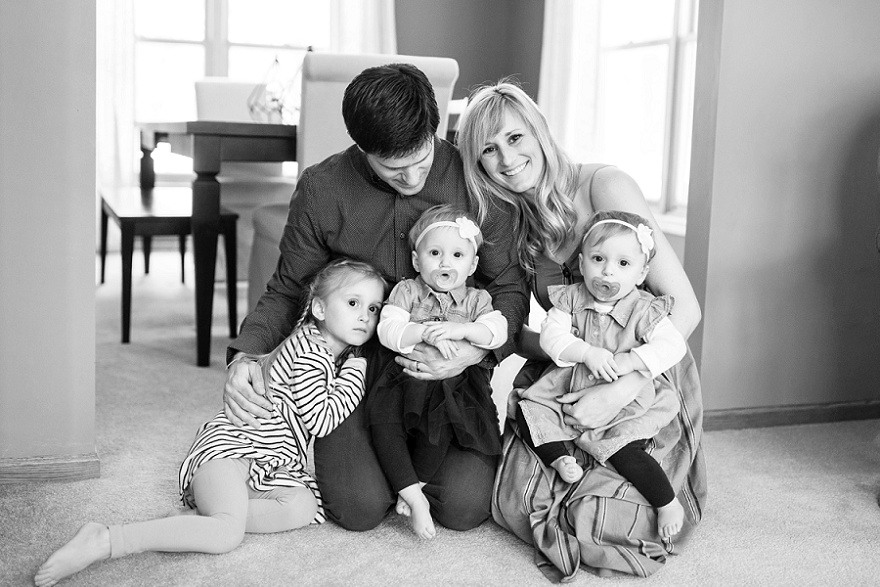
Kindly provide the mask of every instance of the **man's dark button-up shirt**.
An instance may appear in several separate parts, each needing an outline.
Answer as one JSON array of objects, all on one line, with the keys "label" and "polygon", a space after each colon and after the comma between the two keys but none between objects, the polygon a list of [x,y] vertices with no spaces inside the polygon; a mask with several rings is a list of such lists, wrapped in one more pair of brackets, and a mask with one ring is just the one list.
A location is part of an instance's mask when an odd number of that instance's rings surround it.
[{"label": "man's dark button-up shirt", "polygon": [[[239,335],[229,347],[229,357],[237,351],[262,354],[271,351],[291,332],[300,312],[302,296],[309,279],[331,260],[343,256],[372,263],[392,283],[416,276],[407,235],[410,228],[425,210],[437,204],[450,204],[475,213],[477,208],[470,202],[465,185],[461,160],[455,146],[436,138],[434,160],[422,191],[412,196],[401,195],[375,175],[363,153],[355,145],[305,170],[297,183],[280,246],[281,256],[278,266],[255,310],[245,319]],[[485,242],[479,253],[480,260],[472,285],[484,288],[491,294],[494,308],[502,312],[508,323],[508,342],[494,353],[498,363],[513,351],[528,305],[526,272],[519,266],[513,232],[514,220],[508,209],[497,206],[481,227]]]}]

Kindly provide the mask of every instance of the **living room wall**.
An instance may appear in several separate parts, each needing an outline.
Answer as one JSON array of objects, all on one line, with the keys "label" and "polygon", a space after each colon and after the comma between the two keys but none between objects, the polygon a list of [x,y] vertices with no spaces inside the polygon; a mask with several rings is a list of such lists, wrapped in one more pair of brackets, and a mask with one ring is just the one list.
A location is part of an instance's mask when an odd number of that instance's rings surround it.
[{"label": "living room wall", "polygon": [[540,67],[544,4],[542,0],[396,0],[396,9],[398,49],[399,54],[450,57],[459,61],[460,75],[454,95],[455,99],[467,97],[470,90],[481,84],[495,81],[506,76],[515,75],[532,98],[537,99]]},{"label": "living room wall", "polygon": [[702,0],[700,11],[696,101],[685,266],[703,307],[703,323],[690,341],[700,361],[705,407],[712,410],[787,408],[787,417],[799,417],[797,407],[831,417],[880,417],[880,361],[876,350],[880,332],[880,258],[874,242],[880,218],[880,191],[877,180],[880,133],[880,4],[874,0],[735,0]]},{"label": "living room wall", "polygon": [[0,482],[79,478],[98,475],[95,439],[95,259],[94,255],[95,147],[95,3],[91,0],[36,0],[27,2],[0,2],[0,249],[0,355],[4,371],[0,383]]}]

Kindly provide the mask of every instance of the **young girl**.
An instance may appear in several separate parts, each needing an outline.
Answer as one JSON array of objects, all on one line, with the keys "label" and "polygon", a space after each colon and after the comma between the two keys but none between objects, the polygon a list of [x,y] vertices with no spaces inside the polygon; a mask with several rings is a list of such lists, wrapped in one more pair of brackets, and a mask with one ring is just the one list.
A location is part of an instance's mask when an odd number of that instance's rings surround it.
[{"label": "young girl", "polygon": [[181,500],[195,513],[109,527],[95,522],[86,523],[69,542],[50,556],[39,569],[34,580],[37,587],[51,586],[97,561],[147,551],[223,553],[234,549],[241,541],[245,532],[264,533],[280,532],[324,521],[320,492],[314,478],[306,471],[306,450],[312,435],[326,436],[352,412],[363,397],[366,360],[359,356],[359,347],[374,335],[387,284],[373,267],[364,263],[340,259],[323,268],[312,281],[303,313],[293,333],[271,353],[258,359],[275,407],[272,417],[260,420],[260,429],[234,426],[222,412],[201,427],[179,473]]},{"label": "young girl", "polygon": [[644,218],[627,212],[603,211],[594,214],[587,223],[579,260],[584,283],[552,287],[549,293],[553,305],[542,326],[540,344],[557,366],[524,391],[516,409],[516,418],[522,435],[545,465],[554,467],[564,482],[575,483],[583,476],[583,470],[565,446],[565,441],[572,440],[601,464],[609,461],[620,474],[632,483],[658,512],[658,534],[668,540],[682,528],[683,510],[661,466],[646,450],[652,437],[678,413],[678,399],[671,390],[651,383],[605,427],[587,430],[566,425],[556,396],[597,384],[599,380],[612,381],[632,371],[644,372],[654,378],[680,361],[686,351],[685,340],[667,317],[674,301],[668,296],[656,297],[638,288],[645,280],[654,251],[652,232]]},{"label": "young girl", "polygon": [[[410,516],[413,530],[420,538],[429,539],[435,535],[435,528],[422,486],[430,480],[441,464],[451,443],[490,456],[499,455],[501,448],[497,412],[491,396],[491,370],[473,365],[458,376],[439,381],[424,381],[408,377],[398,368],[384,375],[368,399],[371,433],[376,452],[387,478],[399,496],[397,512]],[[436,206],[425,211],[409,232],[413,266],[420,277],[402,281],[395,286],[381,314],[378,330],[380,343],[392,350],[406,355],[419,341],[434,345],[447,359],[457,353],[456,341],[465,340],[483,349],[496,349],[507,340],[507,324],[503,315],[492,308],[491,297],[486,291],[467,286],[465,281],[476,270],[482,233],[466,213],[449,206]]]}]

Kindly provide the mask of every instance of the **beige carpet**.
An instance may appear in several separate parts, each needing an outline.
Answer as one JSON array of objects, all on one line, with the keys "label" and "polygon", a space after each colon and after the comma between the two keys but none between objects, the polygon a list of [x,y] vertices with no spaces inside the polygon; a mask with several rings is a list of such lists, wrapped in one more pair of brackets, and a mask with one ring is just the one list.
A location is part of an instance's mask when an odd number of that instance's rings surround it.
[{"label": "beige carpet", "polygon": [[[150,276],[142,276],[136,262],[131,345],[119,344],[118,258],[110,258],[109,283],[96,289],[97,319],[97,449],[101,459],[101,478],[77,482],[0,486],[0,586],[27,585],[41,561],[88,520],[116,523],[158,516],[176,504],[176,472],[198,425],[221,408],[222,360],[226,342],[224,285],[219,286],[215,304],[212,368],[195,368],[194,304],[191,283],[179,285],[175,254],[158,253]],[[710,502],[695,537],[659,572],[646,580],[622,576],[602,578],[583,571],[574,585],[713,586],[717,585],[804,586],[864,586],[880,584],[880,508],[876,502],[880,484],[880,446],[873,441],[880,431],[880,420],[706,433],[704,442],[710,477]],[[508,587],[549,584],[532,562],[532,548],[490,522],[464,534],[441,528],[431,542],[417,541],[401,518],[389,517],[377,530],[353,534],[330,524],[274,535],[248,535],[240,548],[226,555],[148,553],[100,563],[62,583],[71,586],[332,585],[495,585]]]}]

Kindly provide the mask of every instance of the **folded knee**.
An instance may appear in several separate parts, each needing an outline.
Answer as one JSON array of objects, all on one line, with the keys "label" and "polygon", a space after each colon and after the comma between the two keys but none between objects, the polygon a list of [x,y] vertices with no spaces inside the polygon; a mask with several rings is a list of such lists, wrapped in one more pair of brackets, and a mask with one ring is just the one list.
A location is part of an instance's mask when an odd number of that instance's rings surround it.
[{"label": "folded knee", "polygon": [[328,506],[325,502],[325,513],[329,519],[347,530],[360,532],[374,529],[380,524],[388,513],[392,504],[386,502],[380,503],[373,501],[350,501],[342,506]]},{"label": "folded knee", "polygon": [[294,529],[303,527],[309,525],[315,518],[318,512],[318,503],[311,491],[307,489],[303,488],[302,492],[290,499],[279,499],[279,503],[283,506],[282,510],[276,515],[280,518],[275,521],[287,529]]},{"label": "folded knee", "polygon": [[344,528],[353,531],[365,531],[374,529],[381,523],[396,501],[388,485],[376,486],[365,485],[356,489],[352,488],[329,487],[323,491],[323,505],[327,518]]},{"label": "folded knee", "polygon": [[243,523],[239,523],[228,520],[218,519],[221,523],[216,526],[212,542],[206,552],[213,554],[221,554],[230,552],[239,546],[243,540],[245,532],[245,527]]},{"label": "folded knee", "polygon": [[461,531],[465,531],[473,529],[479,526],[489,518],[491,513],[488,501],[484,503],[474,501],[457,504],[457,507],[451,507],[448,503],[432,512],[437,522],[452,530]]}]

